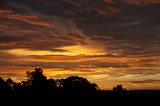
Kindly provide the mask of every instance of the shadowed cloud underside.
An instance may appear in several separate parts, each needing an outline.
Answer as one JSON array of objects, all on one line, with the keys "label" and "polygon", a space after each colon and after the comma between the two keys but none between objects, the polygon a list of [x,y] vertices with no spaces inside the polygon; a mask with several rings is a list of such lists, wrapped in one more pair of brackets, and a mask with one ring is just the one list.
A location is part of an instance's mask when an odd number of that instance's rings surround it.
[{"label": "shadowed cloud underside", "polygon": [[0,76],[5,78],[10,77],[18,81],[24,80],[24,73],[28,70],[32,70],[36,67],[42,67],[46,75],[50,77],[57,78],[67,77],[71,75],[78,75],[86,78],[98,84],[101,89],[112,89],[113,86],[117,84],[123,84],[126,89],[160,89],[160,21],[160,0],[33,0],[1,0],[0,3],[0,67]]}]

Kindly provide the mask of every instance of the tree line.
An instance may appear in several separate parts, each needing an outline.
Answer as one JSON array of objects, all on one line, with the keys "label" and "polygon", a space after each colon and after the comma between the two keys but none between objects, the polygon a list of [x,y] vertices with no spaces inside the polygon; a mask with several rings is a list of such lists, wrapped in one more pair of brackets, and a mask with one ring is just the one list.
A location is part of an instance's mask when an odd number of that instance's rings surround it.
[{"label": "tree line", "polygon": [[[56,80],[51,78],[49,79],[43,74],[43,70],[40,68],[34,68],[36,69],[32,72],[28,72],[27,70],[26,74],[27,80],[19,83],[15,82],[10,78],[9,78],[6,80],[0,77],[0,97],[17,96],[50,96],[54,97],[67,96],[96,96],[101,95],[100,90],[100,89],[97,84],[93,83],[92,83],[85,78],[77,76],[71,76],[67,78],[58,79]],[[117,86],[113,88],[113,94],[119,95],[123,95],[126,91],[122,86],[123,85],[117,85]]]}]

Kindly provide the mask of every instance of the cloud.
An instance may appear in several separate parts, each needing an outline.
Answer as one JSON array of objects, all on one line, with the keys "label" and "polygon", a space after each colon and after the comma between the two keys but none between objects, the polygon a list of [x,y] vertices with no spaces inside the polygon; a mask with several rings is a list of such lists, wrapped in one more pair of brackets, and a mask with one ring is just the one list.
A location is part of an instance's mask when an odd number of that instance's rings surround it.
[{"label": "cloud", "polygon": [[112,80],[123,77],[128,78],[137,75],[143,76],[155,75],[159,73],[160,68],[159,64],[160,42],[160,28],[159,24],[160,16],[160,1],[158,0],[86,0],[36,0],[1,0],[0,3],[0,24],[0,66],[9,71],[18,69],[17,73],[22,71],[19,70],[41,66],[45,69],[53,69],[57,68],[65,70],[71,70],[67,72],[78,72],[74,70],[81,72],[85,71],[92,75],[89,78],[97,76],[97,78],[101,78],[105,82],[104,76],[108,76]]},{"label": "cloud", "polygon": [[[99,42],[103,42],[104,45],[106,45],[107,50],[114,53],[119,51],[114,51],[119,49],[123,51],[124,55],[129,54],[142,53],[154,50],[149,50],[155,46],[160,44],[155,42],[159,38],[158,33],[159,29],[157,21],[158,21],[160,16],[158,11],[159,7],[157,1],[137,0],[133,1],[123,0],[111,0],[107,1],[99,0],[92,2],[90,0],[78,2],[74,0],[65,1],[67,0],[53,1],[49,1],[47,2],[43,0],[37,1],[28,1],[28,2],[24,0],[23,2],[17,1],[16,2],[8,1],[5,3],[12,9],[17,12],[20,4],[24,11],[17,13],[4,11],[3,13],[9,17],[16,20],[20,20],[31,24],[35,27],[36,33],[31,33],[31,35],[37,34],[35,35],[43,39],[43,34],[46,36],[55,36],[58,32],[58,36],[65,34],[67,29],[67,23],[72,22],[76,25],[77,29],[83,31],[78,33],[67,32],[68,34],[65,36],[56,38],[61,41],[63,38],[68,39],[72,41],[76,40],[75,43],[71,43],[71,44],[67,42],[66,45],[75,45],[73,44],[78,43],[85,44],[86,37],[90,39],[95,40]],[[128,5],[133,3],[138,4],[142,2],[148,3],[149,4],[144,6],[138,5],[139,6],[132,5]],[[42,26],[49,27],[53,26],[52,30],[59,29],[55,31],[48,30],[48,28],[40,27],[41,25],[37,27],[38,24],[43,24]],[[65,19],[68,21],[61,21],[60,23],[55,20],[55,17],[57,17],[60,19]],[[113,8],[117,9],[118,7],[118,12],[114,12],[108,8]],[[49,45],[54,46],[52,41]],[[56,45],[64,46],[60,43]],[[82,39],[81,34],[85,35]],[[81,37],[77,39],[77,35]],[[46,48],[49,46],[44,44]],[[46,37],[47,40],[51,37]],[[124,6],[122,8],[120,3]],[[43,8],[40,7],[45,7],[45,11]],[[149,48],[144,47],[147,45]],[[55,11],[49,11],[51,10],[57,10]],[[33,13],[35,15],[29,15]],[[58,25],[62,23],[64,25]],[[22,18],[17,18],[20,16]],[[35,48],[40,48],[36,46]],[[39,42],[46,43],[41,41]],[[64,31],[64,33],[60,33]],[[148,42],[147,44],[144,42]]]},{"label": "cloud", "polygon": [[160,83],[160,80],[150,79],[149,80],[137,81],[129,81],[127,82],[138,83]]},{"label": "cloud", "polygon": [[128,68],[129,66],[127,64],[123,63],[112,63],[106,62],[90,61],[83,61],[81,62],[29,62],[24,64],[22,63],[17,63],[16,66],[29,66],[33,67],[32,66],[36,67],[39,66],[47,68],[60,68],[73,69],[78,68],[76,69],[81,68],[107,68],[111,67],[120,68]]},{"label": "cloud", "polygon": [[[68,20],[66,20],[63,18],[57,18],[54,15],[50,16],[44,15],[40,13],[37,13],[33,11],[29,7],[21,5],[21,6],[16,3],[20,3],[18,2],[6,1],[6,3],[3,8],[0,9],[0,15],[1,13],[0,19],[4,20],[2,21],[0,26],[1,30],[0,31],[2,35],[0,36],[1,38],[1,49],[12,49],[21,48],[25,49],[44,50],[48,50],[52,51],[55,50],[59,50],[54,48],[58,47],[77,44],[77,42],[83,43],[85,38],[81,36],[81,31],[78,30],[73,23]],[[12,46],[6,46],[9,41],[10,45],[12,44]],[[17,11],[21,9],[23,11]]]}]

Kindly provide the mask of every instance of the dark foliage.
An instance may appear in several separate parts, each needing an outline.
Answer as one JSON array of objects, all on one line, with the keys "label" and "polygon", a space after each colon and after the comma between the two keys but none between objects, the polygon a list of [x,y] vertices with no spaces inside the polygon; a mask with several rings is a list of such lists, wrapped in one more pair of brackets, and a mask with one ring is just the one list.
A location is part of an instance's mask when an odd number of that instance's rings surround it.
[{"label": "dark foliage", "polygon": [[114,86],[112,91],[106,91],[100,90],[97,84],[93,83],[82,77],[76,76],[71,76],[67,78],[63,79],[56,79],[58,80],[52,79],[47,79],[47,77],[43,74],[43,70],[40,68],[34,68],[36,69],[32,72],[26,72],[27,80],[20,83],[18,83],[14,82],[11,78],[9,78],[6,80],[5,80],[0,77],[0,97],[45,97],[57,97],[55,98],[61,97],[65,97],[63,98],[70,97],[76,98],[79,97],[89,97],[87,96],[94,97],[110,97],[108,98],[117,97],[128,97],[155,96],[160,96],[160,91],[152,91],[146,90],[138,91],[128,91],[120,85],[117,85],[115,88]]},{"label": "dark foliage", "polygon": [[36,69],[32,72],[26,72],[27,80],[28,81],[22,81],[21,83],[17,83],[15,82],[10,78],[8,78],[5,82],[1,77],[0,80],[0,95],[1,97],[6,96],[26,96],[24,97],[33,96],[41,97],[46,96],[54,96],[52,97],[59,96],[91,96],[96,95],[97,91],[99,90],[98,86],[94,83],[89,82],[87,79],[81,77],[75,76],[71,76],[65,79],[60,79],[56,80],[52,79],[47,79],[47,77],[43,74],[43,70],[40,68],[34,68]]},{"label": "dark foliage", "polygon": [[125,96],[127,93],[126,89],[121,86],[123,85],[118,85],[115,87],[113,87],[113,94],[117,96]]},{"label": "dark foliage", "polygon": [[97,85],[95,83],[91,83],[86,79],[81,77],[75,76],[71,76],[65,79],[62,79],[58,80],[60,88],[63,93],[64,94],[73,96],[77,95],[80,96],[91,95],[95,95],[97,90],[99,89]]}]

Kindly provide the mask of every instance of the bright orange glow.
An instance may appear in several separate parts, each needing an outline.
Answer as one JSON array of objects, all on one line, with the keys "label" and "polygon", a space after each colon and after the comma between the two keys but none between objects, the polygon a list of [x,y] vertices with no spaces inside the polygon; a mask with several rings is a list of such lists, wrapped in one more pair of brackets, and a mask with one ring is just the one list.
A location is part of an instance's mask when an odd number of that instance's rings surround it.
[{"label": "bright orange glow", "polygon": [[[5,52],[16,55],[23,56],[38,55],[36,56],[51,55],[65,55],[70,56],[85,55],[104,55],[106,54],[103,48],[101,46],[100,48],[96,47],[95,46],[95,45],[82,46],[80,45],[77,45],[73,46],[66,46],[59,48],[56,49],[67,50],[64,52],[60,52],[44,51],[43,50],[39,51],[37,49],[37,51],[25,49],[17,49],[7,50],[3,51]],[[92,46],[94,47],[91,47]]]},{"label": "bright orange glow", "polygon": [[[159,23],[160,17],[160,0],[96,0],[92,3],[88,3],[92,0],[56,0],[56,2],[53,0],[32,0],[20,2],[17,0],[0,0],[0,73],[0,77],[6,78],[10,77],[19,82],[26,79],[25,74],[26,71],[33,71],[37,66],[43,69],[46,76],[54,78],[64,78],[73,75],[82,76],[99,85],[101,89],[110,89],[117,84],[121,84],[128,89],[152,89],[156,88],[160,90],[160,27]],[[36,5],[36,8],[33,6]]]}]

